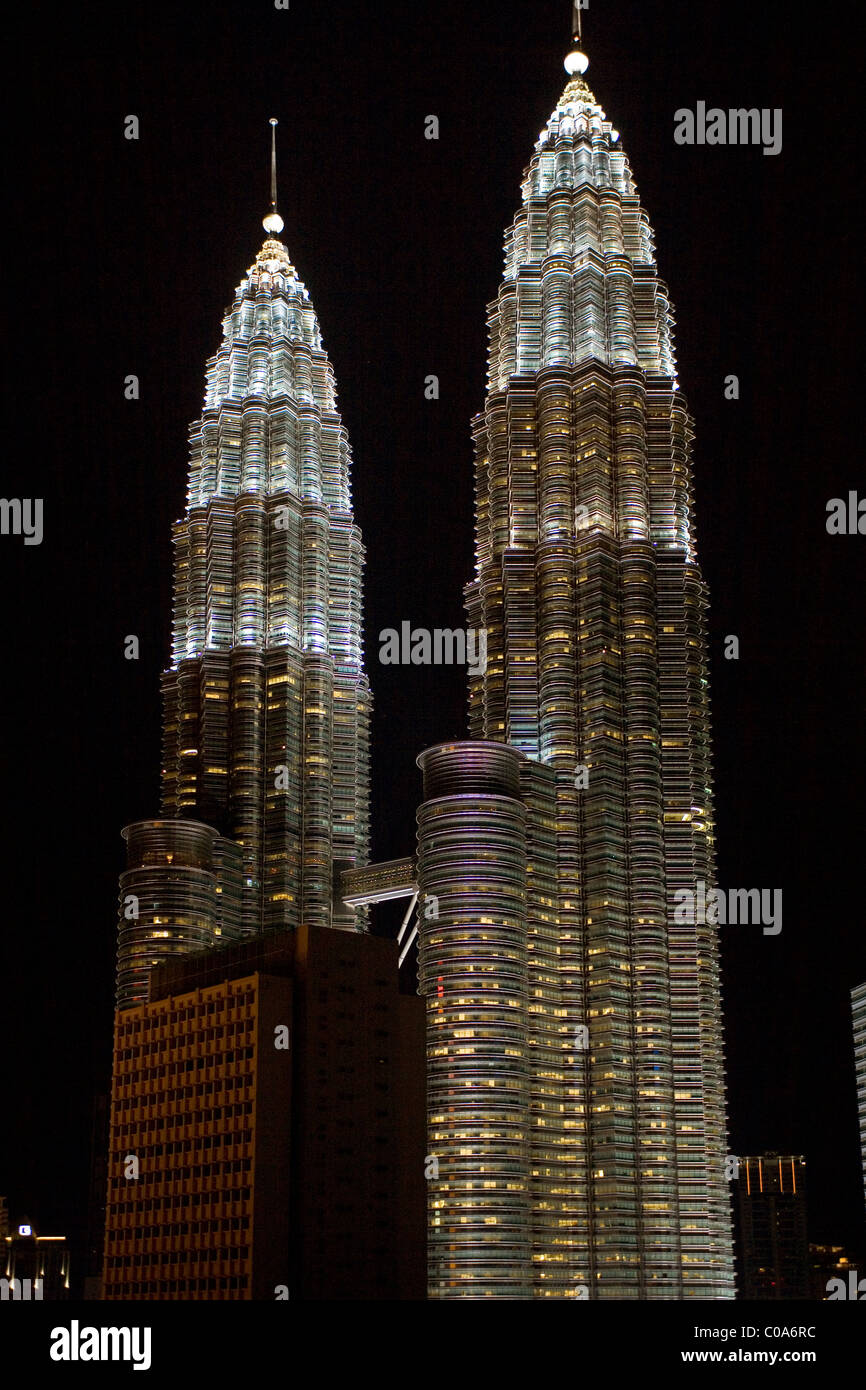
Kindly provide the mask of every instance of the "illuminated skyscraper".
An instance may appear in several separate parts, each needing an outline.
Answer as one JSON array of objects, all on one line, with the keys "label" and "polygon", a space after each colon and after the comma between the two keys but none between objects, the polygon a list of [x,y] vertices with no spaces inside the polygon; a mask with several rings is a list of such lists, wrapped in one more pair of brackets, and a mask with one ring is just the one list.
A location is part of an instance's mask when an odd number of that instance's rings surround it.
[{"label": "illuminated skyscraper", "polygon": [[118,1003],[123,1007],[146,999],[146,976],[153,963],[266,929],[307,925],[364,929],[365,917],[334,900],[335,874],[366,862],[369,838],[369,688],[362,662],[361,620],[363,545],[352,512],[349,443],[337,409],[335,383],[312,304],[282,242],[272,158],[271,211],[263,221],[267,236],[224,318],[222,344],[207,365],[204,412],[191,429],[187,508],[174,528],[175,562],[172,660],[164,678],[162,819],[127,828],[129,867],[121,883]]},{"label": "illuminated skyscraper", "polygon": [[[676,377],[671,303],[656,266],[653,235],[618,137],[583,77],[588,65],[578,40],[566,63],[569,81],[537,143],[523,181],[521,205],[505,239],[505,275],[489,314],[489,378],[485,410],[475,421],[477,574],[466,590],[469,625],[487,631],[487,670],[470,677],[470,739],[423,755],[426,801],[419,814],[420,968],[428,1009],[428,1146],[439,1161],[439,1179],[429,1182],[430,1297],[566,1297],[610,1299],[721,1299],[734,1297],[717,931],[712,925],[676,921],[676,890],[714,884],[714,835],[705,617],[708,598],[696,557],[691,474],[692,418]],[[494,753],[494,744],[510,744],[538,774]]]}]

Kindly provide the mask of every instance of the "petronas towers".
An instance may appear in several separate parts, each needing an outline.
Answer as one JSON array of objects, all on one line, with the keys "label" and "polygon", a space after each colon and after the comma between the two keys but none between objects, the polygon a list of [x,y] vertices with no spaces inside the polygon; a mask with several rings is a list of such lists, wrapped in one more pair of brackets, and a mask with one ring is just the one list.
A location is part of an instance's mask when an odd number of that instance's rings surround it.
[{"label": "petronas towers", "polygon": [[175,586],[172,664],[164,679],[163,813],[170,816],[196,815],[227,830],[244,848],[243,927],[248,932],[306,922],[333,926],[333,867],[364,862],[368,848],[370,692],[361,659],[362,542],[352,514],[349,444],[337,410],[334,376],[322,344],[315,312],[281,242],[268,236],[224,320],[222,345],[208,366],[204,412],[192,431],[187,512],[175,528]]},{"label": "petronas towers", "polygon": [[366,862],[369,846],[369,727],[371,698],[362,658],[361,617],[363,545],[352,513],[349,442],[337,410],[334,378],[310,299],[277,235],[284,224],[274,209],[264,221],[268,236],[224,317],[222,346],[208,364],[203,414],[191,429],[187,512],[174,528],[175,563],[172,661],[163,678],[164,716],[161,819],[128,827],[128,869],[121,879],[118,1005],[144,1000],[150,967],[178,954],[279,927],[313,925],[363,929],[363,914],[344,908],[334,889],[339,872]]},{"label": "petronas towers", "polygon": [[[675,893],[715,879],[705,586],[696,557],[691,465],[693,422],[676,376],[672,307],[656,266],[653,235],[617,134],[585,82],[586,59],[577,47],[566,60],[568,80],[523,176],[521,205],[505,237],[505,276],[488,314],[489,363],[486,405],[473,424],[476,466],[476,571],[465,592],[468,627],[487,634],[487,663],[469,678],[469,740],[426,750],[415,876],[420,988],[427,1002],[428,1290],[430,1298],[724,1299],[734,1297],[717,928],[675,920]],[[365,907],[346,905],[340,876],[369,862],[369,691],[362,653],[361,581],[364,550],[352,513],[349,446],[313,307],[289,259],[274,206],[265,241],[224,319],[222,345],[208,364],[204,410],[191,432],[187,510],[175,527],[174,647],[166,675],[161,819],[128,827],[129,866],[121,881],[118,1006],[145,999],[151,964],[226,940],[299,924],[366,930]]]},{"label": "petronas towers", "polygon": [[[695,552],[690,456],[693,424],[675,375],[672,308],[655,264],[652,232],[616,133],[584,80],[587,59],[576,49],[565,62],[571,78],[539,139],[523,181],[521,206],[505,238],[505,277],[489,313],[489,377],[485,410],[476,420],[476,575],[465,591],[469,625],[487,631],[487,671],[469,678],[471,738],[510,745],[530,761],[512,782],[491,769],[483,788],[502,814],[519,800],[524,823],[487,887],[498,894],[516,855],[526,860],[525,891],[498,906],[514,932],[501,933],[492,988],[486,974],[455,976],[451,1020],[447,985],[427,1028],[474,1042],[448,1059],[454,1099],[463,1072],[486,1102],[465,1126],[441,1105],[428,1142],[458,1153],[491,1128],[511,1159],[498,1174],[505,1198],[497,1209],[483,1183],[473,1185],[469,1206],[480,1204],[482,1229],[505,1232],[502,1263],[462,1267],[468,1204],[457,1179],[434,1196],[433,1245],[441,1249],[437,1297],[466,1294],[477,1282],[495,1297],[718,1298],[733,1296],[718,954],[715,928],[674,922],[675,893],[714,876],[710,733],[705,625],[706,593]],[[444,885],[456,890],[461,869],[451,879],[426,873],[441,913],[421,934],[422,984],[468,920],[454,891],[442,912]],[[454,747],[454,792],[480,791],[478,743]],[[511,997],[503,1014],[494,1007],[507,978]],[[462,1279],[439,1281],[455,1256]],[[485,1047],[489,1068],[471,1072]],[[422,827],[422,864],[427,864],[426,822]],[[490,1110],[501,1089],[506,1108]],[[474,749],[469,785],[463,770]]]}]

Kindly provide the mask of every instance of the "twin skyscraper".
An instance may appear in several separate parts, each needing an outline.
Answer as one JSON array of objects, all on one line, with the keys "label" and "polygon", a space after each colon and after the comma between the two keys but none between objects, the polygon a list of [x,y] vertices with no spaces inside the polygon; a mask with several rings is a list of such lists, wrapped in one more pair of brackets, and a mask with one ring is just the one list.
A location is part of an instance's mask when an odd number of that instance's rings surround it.
[{"label": "twin skyscraper", "polygon": [[362,540],[351,509],[350,450],[315,312],[282,242],[274,190],[264,243],[223,321],[223,343],[208,365],[204,411],[192,428],[187,511],[176,525],[172,662],[165,676],[161,818],[127,827],[128,866],[121,880],[117,1002],[120,1011],[146,1002],[152,967],[265,933],[310,927],[365,932],[368,902],[405,893],[411,900],[426,1011],[428,1296],[432,1298],[725,1299],[734,1297],[717,927],[675,921],[676,891],[715,881],[705,587],[696,557],[691,460],[693,422],[675,373],[672,306],[656,266],[653,235],[618,136],[585,81],[587,61],[577,40],[566,60],[568,80],[525,170],[520,207],[505,237],[505,275],[489,314],[487,402],[476,420],[476,572],[466,588],[467,626],[486,635],[486,662],[469,677],[469,740],[425,750],[417,852],[391,866],[369,866],[370,692],[362,652]]}]

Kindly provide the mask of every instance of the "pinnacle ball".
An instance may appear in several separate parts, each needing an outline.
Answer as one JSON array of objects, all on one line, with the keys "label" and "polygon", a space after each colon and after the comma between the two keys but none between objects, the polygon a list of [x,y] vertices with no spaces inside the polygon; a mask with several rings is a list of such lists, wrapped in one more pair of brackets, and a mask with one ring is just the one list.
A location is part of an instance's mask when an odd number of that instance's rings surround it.
[{"label": "pinnacle ball", "polygon": [[589,64],[589,60],[583,53],[578,50],[574,50],[567,55],[564,65],[568,74],[572,77],[576,73],[582,75],[587,71]]}]

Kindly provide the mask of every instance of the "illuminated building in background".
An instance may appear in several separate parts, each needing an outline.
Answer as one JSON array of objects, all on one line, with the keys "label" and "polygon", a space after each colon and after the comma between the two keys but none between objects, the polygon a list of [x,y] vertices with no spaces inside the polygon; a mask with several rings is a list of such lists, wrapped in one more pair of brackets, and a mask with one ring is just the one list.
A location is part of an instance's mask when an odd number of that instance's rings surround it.
[{"label": "illuminated building in background", "polygon": [[399,993],[397,946],[390,940],[302,925],[298,929],[272,931],[195,956],[179,957],[151,971],[149,1002],[116,1013],[105,1229],[104,1297],[109,1300],[416,1300],[424,1298],[424,1013],[421,999]]},{"label": "illuminated building in background", "polygon": [[851,991],[852,1006],[855,1064],[856,1086],[864,1193],[866,1198],[866,982]]},{"label": "illuminated building in background", "polygon": [[429,1294],[437,1298],[728,1299],[734,1295],[717,929],[675,920],[676,890],[714,884],[714,836],[706,632],[707,593],[696,558],[691,465],[693,422],[675,374],[672,304],[657,271],[652,232],[617,134],[583,78],[588,62],[577,45],[565,62],[570,79],[537,143],[522,184],[522,205],[505,236],[505,279],[489,311],[489,378],[485,410],[476,419],[476,575],[466,590],[469,627],[487,632],[487,670],[470,675],[470,742],[423,754],[426,799],[419,814],[419,959],[428,1013],[428,1146],[439,1160],[439,1179],[428,1184]]},{"label": "illuminated building in background", "polygon": [[335,874],[367,862],[369,836],[369,688],[362,661],[361,622],[363,546],[352,512],[349,442],[338,412],[334,377],[310,298],[281,241],[272,153],[272,208],[263,222],[267,236],[224,318],[222,343],[207,365],[204,411],[192,428],[186,514],[175,524],[174,613],[171,663],[163,678],[162,817],[127,829],[128,868],[121,885],[117,1002],[124,1007],[146,998],[146,971],[171,956],[270,929],[308,925],[365,929],[365,911],[351,912],[334,896]]},{"label": "illuminated building in background", "polygon": [[66,1236],[40,1236],[31,1224],[21,1223],[11,1233],[7,1230],[2,1237],[2,1277],[0,1281],[0,1299],[16,1301],[64,1301],[70,1297],[70,1251]]},{"label": "illuminated building in background", "polygon": [[740,1297],[747,1300],[775,1300],[806,1299],[811,1296],[811,1259],[807,1237],[806,1166],[804,1157],[767,1154],[763,1156],[740,1158],[737,1181],[740,1258]]}]

